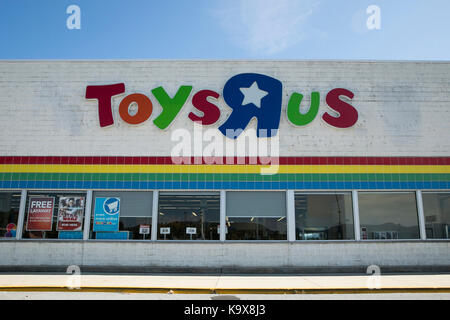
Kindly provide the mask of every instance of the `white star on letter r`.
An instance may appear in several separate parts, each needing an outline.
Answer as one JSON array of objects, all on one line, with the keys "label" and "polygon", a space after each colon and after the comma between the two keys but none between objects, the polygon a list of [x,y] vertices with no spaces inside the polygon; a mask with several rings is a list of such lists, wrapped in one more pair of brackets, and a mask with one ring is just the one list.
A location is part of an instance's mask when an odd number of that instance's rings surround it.
[{"label": "white star on letter r", "polygon": [[248,88],[240,88],[240,91],[243,93],[244,97],[242,104],[243,106],[252,103],[257,107],[260,108],[261,99],[266,96],[269,93],[267,92],[259,89],[259,88],[256,81]]}]

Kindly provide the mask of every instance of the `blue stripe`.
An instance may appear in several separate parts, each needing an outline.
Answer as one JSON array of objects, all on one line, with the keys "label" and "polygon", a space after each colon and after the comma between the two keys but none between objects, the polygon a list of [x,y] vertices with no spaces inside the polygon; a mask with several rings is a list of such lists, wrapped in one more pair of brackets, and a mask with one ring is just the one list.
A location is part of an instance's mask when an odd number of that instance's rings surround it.
[{"label": "blue stripe", "polygon": [[377,189],[381,190],[390,189],[398,190],[403,189],[437,189],[444,190],[450,188],[450,182],[446,181],[426,181],[422,182],[410,181],[399,182],[395,181],[376,182],[369,182],[365,181],[357,182],[340,182],[336,181],[332,182],[322,181],[317,182],[307,181],[282,181],[278,182],[236,181],[173,181],[89,181],[29,181],[24,180],[20,181],[0,181],[0,188],[5,189],[112,189],[199,189],[207,190],[212,189],[237,189],[262,190],[266,189],[276,190],[293,189],[316,190],[337,190],[344,189],[351,190]]}]

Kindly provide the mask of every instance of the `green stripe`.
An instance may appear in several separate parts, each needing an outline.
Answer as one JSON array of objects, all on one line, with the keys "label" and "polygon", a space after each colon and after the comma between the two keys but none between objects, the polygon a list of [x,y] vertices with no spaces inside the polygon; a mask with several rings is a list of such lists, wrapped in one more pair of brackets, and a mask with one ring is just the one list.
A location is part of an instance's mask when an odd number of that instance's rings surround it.
[{"label": "green stripe", "polygon": [[281,174],[271,175],[249,174],[226,174],[214,173],[208,174],[186,173],[82,173],[0,173],[0,179],[6,181],[37,181],[41,180],[52,181],[148,181],[253,181],[257,182],[272,181],[309,181],[313,182],[334,181],[338,182],[345,181],[373,181],[371,182],[384,181],[404,182],[411,181],[450,181],[450,174],[345,174]]}]

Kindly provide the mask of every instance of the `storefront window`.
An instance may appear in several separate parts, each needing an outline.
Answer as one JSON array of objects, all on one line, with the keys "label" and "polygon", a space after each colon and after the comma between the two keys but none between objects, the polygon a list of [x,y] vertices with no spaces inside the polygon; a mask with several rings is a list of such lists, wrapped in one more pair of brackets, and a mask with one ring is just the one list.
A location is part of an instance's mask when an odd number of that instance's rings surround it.
[{"label": "storefront window", "polygon": [[353,220],[352,199],[350,193],[316,194],[311,194],[295,193],[295,210],[296,240],[333,240],[354,239]]},{"label": "storefront window", "polygon": [[359,192],[359,210],[360,214],[361,240],[370,239],[419,239],[419,231],[417,210],[415,194],[413,192],[401,193],[379,193]]},{"label": "storefront window", "polygon": [[27,197],[25,218],[22,238],[37,239],[83,239],[83,229],[86,193],[52,192],[30,192]]},{"label": "storefront window", "polygon": [[153,192],[137,191],[97,191],[93,193],[90,235],[90,239],[123,240],[151,240],[151,235]]},{"label": "storefront window", "polygon": [[17,223],[20,203],[21,192],[0,192],[0,237],[5,238],[16,238]]},{"label": "storefront window", "polygon": [[427,239],[450,239],[450,193],[423,193],[422,195]]},{"label": "storefront window", "polygon": [[231,191],[226,193],[226,223],[227,227],[226,232],[226,240],[287,240],[286,209],[286,197],[285,192],[273,192]]},{"label": "storefront window", "polygon": [[167,240],[219,240],[220,208],[220,194],[216,192],[207,193],[193,192],[160,192],[159,197],[158,224],[158,239]]}]

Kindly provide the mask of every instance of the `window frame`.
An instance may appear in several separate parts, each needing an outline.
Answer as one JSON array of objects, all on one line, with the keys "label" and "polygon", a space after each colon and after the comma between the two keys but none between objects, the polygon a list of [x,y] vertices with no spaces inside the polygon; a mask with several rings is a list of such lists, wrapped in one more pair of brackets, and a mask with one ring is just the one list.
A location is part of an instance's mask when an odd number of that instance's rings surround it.
[{"label": "window frame", "polygon": [[[219,226],[220,226],[222,211],[221,203],[222,195],[221,190],[197,190],[187,189],[185,190],[157,190],[157,200],[156,205],[154,202],[154,209],[156,206],[156,212],[153,212],[153,215],[156,216],[156,231],[155,238],[152,238],[152,241],[157,242],[170,242],[199,243],[221,243],[219,232],[219,239],[214,239],[210,240],[196,239],[191,240],[189,239],[159,239],[160,229],[159,211],[160,199],[161,194],[166,195],[219,195]],[[152,224],[153,227],[153,221]]]},{"label": "window frame", "polygon": [[154,194],[157,190],[152,189],[148,190],[134,189],[88,189],[92,192],[90,213],[89,220],[89,225],[87,228],[88,230],[83,229],[83,232],[87,234],[87,239],[84,241],[91,241],[100,242],[104,241],[108,242],[112,242],[116,241],[121,242],[127,241],[136,242],[142,241],[143,242],[148,242],[153,241],[152,237],[153,217],[153,208],[154,204],[152,203],[151,209],[149,212],[149,216],[140,217],[132,216],[125,216],[119,217],[119,224],[120,222],[120,218],[150,218],[150,233],[146,239],[97,239],[94,235],[93,226],[95,207],[95,193],[98,192],[110,193],[119,192],[144,192],[151,193],[152,202],[154,199]]},{"label": "window frame", "polygon": [[[294,204],[293,203],[294,211],[293,213],[294,217],[294,222],[293,220],[294,229],[296,231],[297,223],[295,211],[295,197],[297,194],[310,195],[349,195],[352,207],[352,223],[353,239],[324,239],[318,240],[306,239],[308,240],[297,239],[297,232],[295,231],[295,242],[302,243],[308,243],[306,242],[315,243],[327,242],[325,243],[334,242],[340,242],[338,243],[347,242],[353,242],[358,241],[356,237],[355,226],[355,214],[356,214],[354,206],[354,197],[353,190],[341,190],[333,191],[329,190],[323,191],[313,191],[309,190],[305,191],[299,190],[294,190],[294,200],[293,198]],[[359,197],[359,191],[358,194]]]},{"label": "window frame", "polygon": [[[22,226],[18,227],[21,222],[22,199],[24,189],[0,189],[0,193],[16,193],[20,194],[18,212],[16,224],[16,236],[12,237],[0,237],[0,241],[13,241],[21,238],[22,234]],[[20,234],[19,236],[19,232],[20,230]]]},{"label": "window frame", "polygon": [[444,191],[446,190],[420,190],[421,192],[421,203],[423,218],[423,226],[425,234],[424,235],[424,240],[429,241],[450,241],[450,237],[448,238],[428,238],[426,234],[426,218],[425,209],[423,201],[423,195],[426,194],[439,194],[441,193],[446,194],[450,194],[450,190]]},{"label": "window frame", "polygon": [[[9,189],[1,188],[0,192],[16,192],[21,193],[20,205],[17,226],[16,237],[10,238],[0,238],[0,241],[50,241],[77,242],[84,241],[107,242],[123,241],[144,242],[148,243],[162,241],[152,237],[157,234],[153,230],[158,228],[158,201],[160,192],[167,193],[167,192],[178,193],[219,193],[220,197],[220,225],[226,225],[226,196],[228,191],[249,191],[268,192],[275,191],[286,193],[287,240],[226,240],[225,233],[221,231],[219,240],[192,240],[195,242],[201,243],[232,242],[255,243],[267,243],[300,242],[305,244],[309,243],[350,242],[359,242],[363,241],[372,242],[382,241],[409,242],[424,241],[435,242],[450,241],[450,239],[420,237],[417,239],[370,239],[364,240],[357,237],[361,225],[359,221],[360,217],[358,210],[359,204],[359,194],[364,193],[415,193],[416,199],[416,211],[418,216],[419,230],[426,227],[423,222],[425,218],[424,212],[418,212],[421,205],[423,209],[423,200],[419,201],[418,194],[429,193],[449,193],[450,190],[437,189],[406,189],[402,190],[376,189],[359,189],[325,190],[277,189],[267,189],[263,190],[245,189],[240,190],[230,189],[197,190],[187,189],[164,190],[158,189],[80,189],[73,190],[61,189],[33,189],[19,188]],[[149,191],[153,192],[152,225],[149,239],[124,240],[108,239],[89,239],[86,235],[86,229],[89,235],[91,226],[89,209],[93,204],[93,193],[97,191]],[[352,197],[355,234],[355,240],[293,240],[289,238],[290,234],[289,228],[293,226],[295,228],[295,193],[308,194],[330,194],[351,193]],[[89,214],[89,223],[84,220],[83,235],[83,239],[68,239],[48,238],[28,239],[22,237],[27,212],[26,203],[29,195],[36,192],[55,193],[85,193],[85,219]],[[169,240],[175,242],[191,242],[191,240]],[[293,217],[290,217],[290,206],[294,207]],[[293,195],[292,201],[289,201],[289,193]],[[89,200],[89,192],[92,196]],[[423,219],[421,222],[420,215]]]},{"label": "window frame", "polygon": [[[376,189],[378,190],[358,190],[358,213],[359,229],[361,232],[361,210],[360,195],[363,194],[414,194],[414,202],[416,210],[416,214],[418,231],[418,238],[398,239],[360,239],[359,242],[408,242],[415,241],[413,242],[421,241],[425,241],[421,237],[421,216],[420,209],[418,201],[417,191],[422,191],[418,189],[392,190],[382,190]],[[421,201],[420,205],[424,204]]]},{"label": "window frame", "polygon": [[[22,189],[26,190],[25,197],[23,204],[24,205],[23,212],[23,218],[20,237],[19,236],[18,240],[29,241],[50,241],[75,242],[79,242],[84,241],[84,234],[86,226],[86,219],[85,221],[88,205],[88,190],[84,190],[76,189],[78,190],[56,189]],[[26,226],[28,215],[28,207],[27,203],[30,196],[36,196],[37,193],[49,194],[54,193],[71,195],[69,194],[84,194],[84,198],[85,200],[83,217],[82,238],[80,239],[71,239],[49,238],[24,238],[23,235],[26,231]],[[57,198],[55,197],[54,207],[56,207],[57,203]],[[19,221],[21,211],[19,210]],[[53,231],[57,232],[56,227]]]},{"label": "window frame", "polygon": [[[285,209],[285,213],[284,220],[286,220],[286,239],[280,240],[264,240],[260,239],[256,240],[240,240],[236,239],[236,240],[227,239],[226,233],[223,242],[238,243],[284,243],[289,242],[289,205],[286,201],[289,189],[266,189],[262,190],[246,189],[239,190],[231,189],[233,190],[225,189],[224,210],[223,211],[224,226],[226,226],[227,210],[227,192],[279,192],[284,193]],[[268,218],[280,218],[280,216],[275,217],[265,217]],[[247,218],[246,216],[241,218]],[[238,217],[232,217],[235,218],[240,218]],[[294,223],[295,225],[295,220]]]}]

